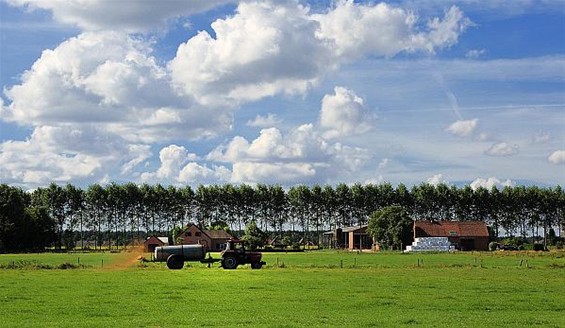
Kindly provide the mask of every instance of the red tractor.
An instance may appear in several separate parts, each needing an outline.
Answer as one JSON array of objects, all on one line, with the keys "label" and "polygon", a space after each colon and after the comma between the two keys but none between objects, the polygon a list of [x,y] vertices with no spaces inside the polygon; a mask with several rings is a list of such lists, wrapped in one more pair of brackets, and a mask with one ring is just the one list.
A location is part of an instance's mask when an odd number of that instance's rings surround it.
[{"label": "red tractor", "polygon": [[247,251],[245,250],[244,241],[235,239],[229,239],[226,245],[226,249],[221,252],[221,266],[225,269],[235,269],[238,265],[251,264],[251,269],[260,269],[267,262],[261,261],[262,255],[260,252]]}]

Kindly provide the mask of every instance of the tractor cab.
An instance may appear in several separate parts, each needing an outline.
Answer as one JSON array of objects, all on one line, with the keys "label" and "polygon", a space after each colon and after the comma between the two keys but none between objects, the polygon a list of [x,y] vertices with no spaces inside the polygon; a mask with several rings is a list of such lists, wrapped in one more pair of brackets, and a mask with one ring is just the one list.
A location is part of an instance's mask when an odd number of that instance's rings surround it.
[{"label": "tractor cab", "polygon": [[235,239],[231,239],[227,241],[225,251],[234,251],[240,253],[244,253],[245,251],[244,241],[243,240]]}]

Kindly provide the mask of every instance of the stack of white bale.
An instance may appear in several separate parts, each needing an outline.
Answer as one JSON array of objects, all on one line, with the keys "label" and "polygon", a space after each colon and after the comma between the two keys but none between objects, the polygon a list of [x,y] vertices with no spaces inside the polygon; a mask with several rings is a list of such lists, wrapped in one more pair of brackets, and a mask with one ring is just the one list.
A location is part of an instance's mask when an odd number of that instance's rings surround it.
[{"label": "stack of white bale", "polygon": [[405,252],[430,252],[428,251],[437,252],[443,252],[454,251],[455,247],[450,243],[447,237],[419,237],[421,238],[416,238],[412,244],[407,246]]}]

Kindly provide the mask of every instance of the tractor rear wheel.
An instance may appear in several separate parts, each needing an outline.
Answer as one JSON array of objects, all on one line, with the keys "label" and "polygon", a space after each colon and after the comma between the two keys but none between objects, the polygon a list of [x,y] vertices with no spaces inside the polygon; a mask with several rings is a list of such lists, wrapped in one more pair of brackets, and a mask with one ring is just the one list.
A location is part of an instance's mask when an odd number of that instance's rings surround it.
[{"label": "tractor rear wheel", "polygon": [[260,262],[255,262],[251,263],[251,268],[254,269],[261,269],[262,267],[262,263]]},{"label": "tractor rear wheel", "polygon": [[238,265],[237,258],[233,256],[226,256],[223,260],[223,265],[222,265],[224,269],[236,269],[237,265]]},{"label": "tractor rear wheel", "polygon": [[172,254],[174,255],[170,255],[167,259],[167,267],[172,270],[175,270],[182,269],[184,265],[184,261],[180,255]]}]

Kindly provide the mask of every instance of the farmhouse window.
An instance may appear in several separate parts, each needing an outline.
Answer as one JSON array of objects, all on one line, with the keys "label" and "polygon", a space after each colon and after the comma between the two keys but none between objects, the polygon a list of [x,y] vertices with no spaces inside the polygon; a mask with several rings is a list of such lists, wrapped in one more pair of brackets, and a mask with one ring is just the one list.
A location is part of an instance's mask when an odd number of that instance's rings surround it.
[{"label": "farmhouse window", "polygon": [[195,232],[195,236],[201,236],[201,233],[199,232]]},{"label": "farmhouse window", "polygon": [[189,232],[185,232],[185,237],[190,237],[192,235],[190,231]]}]

